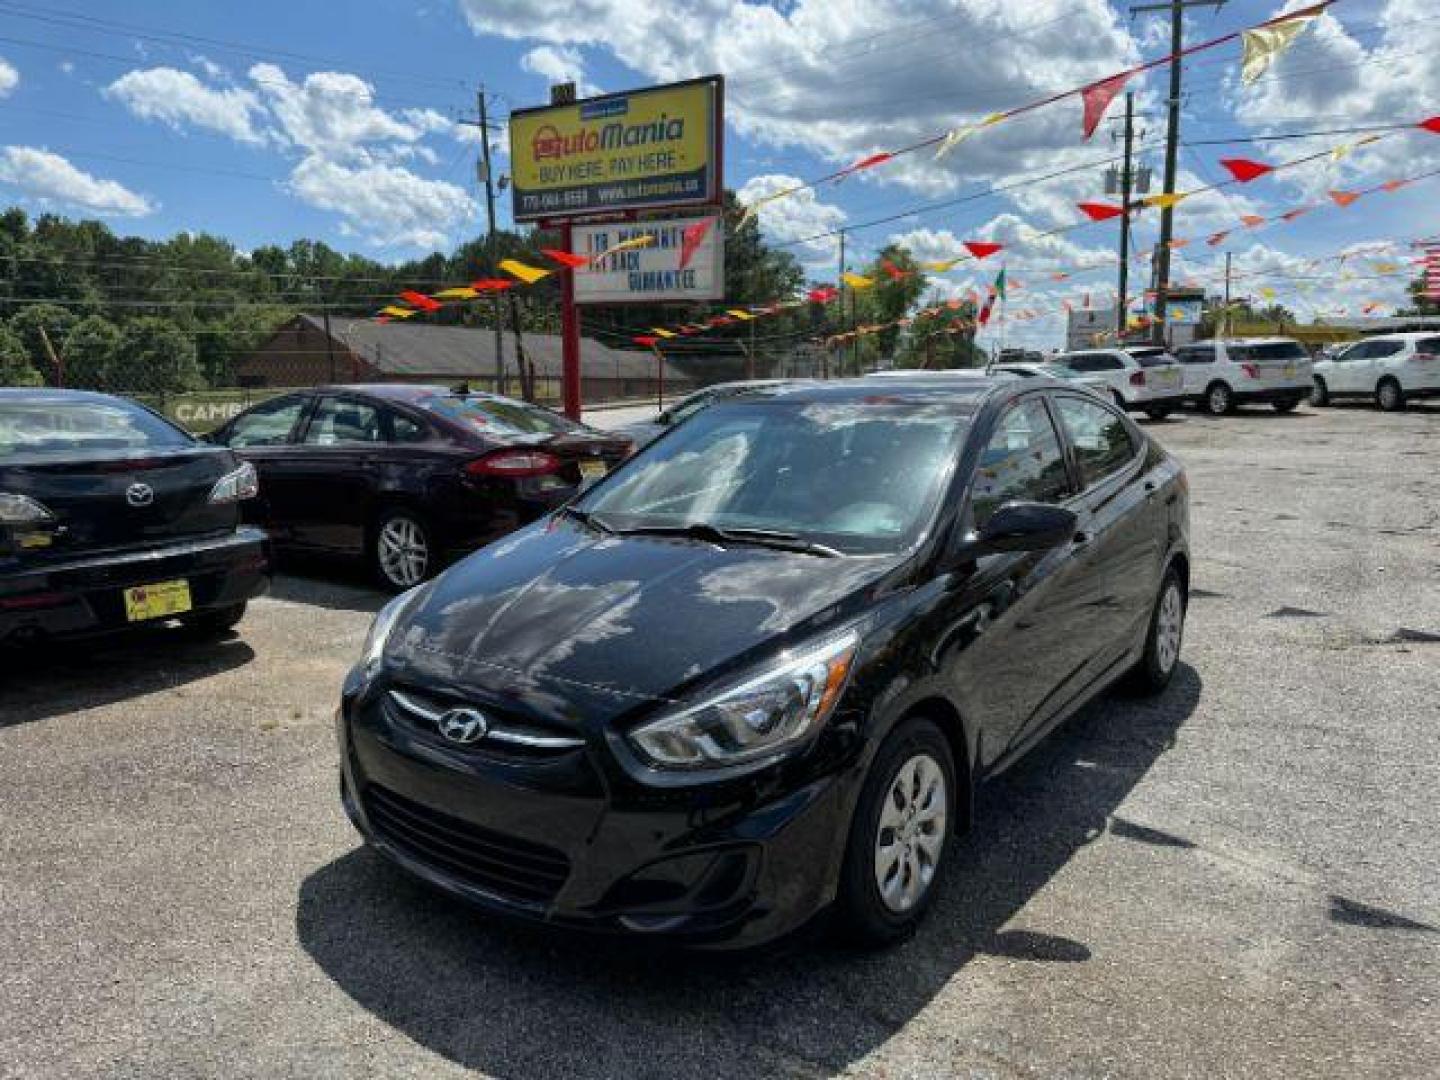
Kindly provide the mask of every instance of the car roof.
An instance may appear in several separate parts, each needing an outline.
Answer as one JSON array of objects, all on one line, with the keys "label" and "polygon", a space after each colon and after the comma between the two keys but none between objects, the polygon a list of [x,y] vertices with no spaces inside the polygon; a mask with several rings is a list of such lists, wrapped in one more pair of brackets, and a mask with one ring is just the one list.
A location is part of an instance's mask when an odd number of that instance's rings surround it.
[{"label": "car roof", "polygon": [[1041,388],[1072,389],[1059,380],[1043,379],[1024,380],[1008,375],[996,377],[983,375],[975,378],[955,379],[941,378],[896,380],[885,384],[883,389],[867,377],[762,387],[742,396],[749,402],[774,401],[816,403],[856,402],[871,404],[884,404],[908,401],[952,401],[965,412],[972,412],[991,397]]},{"label": "car roof", "polygon": [[31,404],[55,404],[89,402],[99,403],[106,402],[120,402],[131,405],[139,405],[134,401],[125,397],[96,391],[38,387],[0,387],[0,402]]},{"label": "car roof", "polygon": [[1425,331],[1398,331],[1379,334],[1367,335],[1355,341],[1335,343],[1346,346],[1360,343],[1365,341],[1386,340],[1392,341],[1396,340],[1409,341],[1415,339],[1440,337],[1440,329]]},{"label": "car roof", "polygon": [[1192,342],[1193,345],[1212,345],[1216,344],[1231,345],[1291,344],[1300,344],[1297,339],[1281,336],[1269,336],[1265,337],[1236,337],[1208,339]]}]

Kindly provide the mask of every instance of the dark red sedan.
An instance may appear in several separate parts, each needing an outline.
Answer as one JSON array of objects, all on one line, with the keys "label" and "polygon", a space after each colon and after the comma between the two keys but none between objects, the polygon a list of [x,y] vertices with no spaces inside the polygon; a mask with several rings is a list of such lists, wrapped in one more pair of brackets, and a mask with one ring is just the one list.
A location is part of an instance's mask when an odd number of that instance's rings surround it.
[{"label": "dark red sedan", "polygon": [[484,545],[545,514],[623,460],[631,450],[632,440],[592,429],[542,407],[496,395],[435,386],[381,384],[318,388],[279,396],[252,407],[208,436],[253,463],[260,475],[260,498],[247,505],[247,516],[268,529],[276,545],[289,549],[359,556],[368,559],[381,583],[394,590],[409,588],[434,573],[448,560]]}]

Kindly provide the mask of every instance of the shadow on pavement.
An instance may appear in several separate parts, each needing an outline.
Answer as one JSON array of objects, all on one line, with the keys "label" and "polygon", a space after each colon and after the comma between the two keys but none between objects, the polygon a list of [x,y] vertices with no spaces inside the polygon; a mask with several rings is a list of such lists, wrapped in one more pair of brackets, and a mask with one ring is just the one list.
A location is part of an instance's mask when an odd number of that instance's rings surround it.
[{"label": "shadow on pavement", "polygon": [[1039,962],[1085,963],[1091,955],[1087,944],[1032,929],[1003,928],[1078,850],[1104,833],[1112,814],[1167,749],[1198,703],[1202,682],[1194,669],[1183,665],[1165,696],[1145,703],[1106,696],[1061,728],[1011,771],[987,785],[979,800],[976,829],[956,846],[946,889],[915,939],[886,952],[863,954],[809,936],[736,958],[666,951],[629,941],[580,937],[490,920],[420,886],[364,848],[358,848],[307,877],[298,897],[297,932],[301,945],[327,975],[357,1003],[416,1042],[457,1063],[497,1076],[742,1077],[841,1070],[892,1038],[978,953]]},{"label": "shadow on pavement", "polygon": [[273,599],[342,611],[377,612],[387,601],[390,595],[380,590],[360,565],[343,560],[327,561],[311,556],[286,555],[281,557],[268,594]]},{"label": "shadow on pavement", "polygon": [[242,620],[237,630],[220,639],[197,638],[181,627],[161,626],[100,637],[0,649],[0,729],[119,702],[209,678],[249,663],[256,655],[244,639],[245,624]]}]

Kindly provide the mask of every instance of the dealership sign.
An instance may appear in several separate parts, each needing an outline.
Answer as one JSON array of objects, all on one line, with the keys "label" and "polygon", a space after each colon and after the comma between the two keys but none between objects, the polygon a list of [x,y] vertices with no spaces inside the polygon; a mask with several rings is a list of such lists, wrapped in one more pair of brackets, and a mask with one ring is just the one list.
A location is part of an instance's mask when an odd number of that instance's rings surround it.
[{"label": "dealership sign", "polygon": [[715,77],[587,99],[576,103],[512,111],[509,124],[514,217],[517,222],[684,204],[714,203],[719,201],[722,79]]},{"label": "dealership sign", "polygon": [[[572,244],[575,253],[591,257],[593,261],[575,272],[575,296],[578,303],[625,303],[688,300],[698,301],[724,298],[723,227],[704,227],[708,217],[714,226],[714,214],[617,224],[574,226]],[[685,233],[698,227],[704,234],[692,251],[686,251]],[[649,238],[646,246],[613,251],[618,245]]]}]

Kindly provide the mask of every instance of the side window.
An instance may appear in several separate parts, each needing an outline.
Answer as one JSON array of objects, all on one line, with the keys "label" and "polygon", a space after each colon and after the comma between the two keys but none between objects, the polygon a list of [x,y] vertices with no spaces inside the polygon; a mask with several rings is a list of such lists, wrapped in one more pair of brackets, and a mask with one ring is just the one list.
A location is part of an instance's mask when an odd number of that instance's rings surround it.
[{"label": "side window", "polygon": [[1396,355],[1405,350],[1405,343],[1401,341],[1374,341],[1369,344],[1369,351],[1367,355],[1370,358],[1382,358]]},{"label": "side window", "polygon": [[1032,397],[1013,406],[1005,413],[980,457],[971,494],[971,503],[975,526],[981,528],[999,506],[1011,501],[1061,502],[1071,494],[1061,446],[1048,412],[1039,397]]},{"label": "side window", "polygon": [[1426,339],[1418,339],[1415,343],[1415,352],[1428,355],[1440,355],[1440,338],[1430,338]]},{"label": "side window", "polygon": [[1081,473],[1083,485],[1087,489],[1123,467],[1136,456],[1138,448],[1121,416],[1099,403],[1068,395],[1056,396],[1061,422],[1074,449]]},{"label": "side window", "polygon": [[1196,346],[1181,348],[1177,354],[1177,360],[1183,364],[1206,364],[1215,362],[1215,350],[1213,346]]},{"label": "side window", "polygon": [[423,425],[399,413],[391,412],[389,418],[391,423],[392,441],[399,444],[413,444],[425,442],[428,437],[428,431]]},{"label": "side window", "polygon": [[313,415],[302,440],[303,444],[323,446],[378,443],[382,441],[381,417],[378,409],[362,402],[336,397],[323,397]]},{"label": "side window", "polygon": [[1075,371],[1083,373],[1093,372],[1105,369],[1104,358],[1101,354],[1086,353],[1076,355],[1066,360],[1066,365]]},{"label": "side window", "polygon": [[292,430],[303,412],[307,399],[300,397],[286,397],[259,405],[233,422],[226,440],[229,447],[250,447],[282,445],[286,443]]}]

